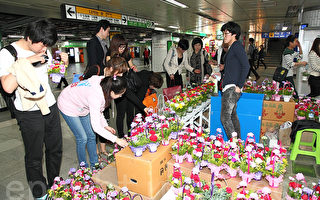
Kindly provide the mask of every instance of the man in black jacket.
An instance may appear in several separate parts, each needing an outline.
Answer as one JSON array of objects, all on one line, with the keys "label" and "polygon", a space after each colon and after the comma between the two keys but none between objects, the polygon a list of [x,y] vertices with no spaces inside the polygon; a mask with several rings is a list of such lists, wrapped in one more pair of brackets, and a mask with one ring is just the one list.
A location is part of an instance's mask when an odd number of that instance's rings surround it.
[{"label": "man in black jacket", "polygon": [[224,73],[222,88],[222,93],[223,93],[221,101],[222,101],[221,110],[221,121],[226,133],[227,137],[230,139],[235,131],[240,139],[240,125],[238,117],[236,111],[238,101],[241,95],[241,90],[243,86],[250,67],[244,48],[238,40],[241,33],[241,29],[239,25],[233,22],[228,22],[222,26],[221,30],[224,35],[224,43],[228,44],[229,48],[225,56]]},{"label": "man in black jacket", "polygon": [[88,61],[85,75],[85,79],[89,78],[93,75],[97,75],[98,71],[96,66],[95,68],[95,64],[100,66],[100,70],[99,75],[103,75],[105,66],[106,64],[106,54],[108,49],[106,41],[105,41],[109,35],[110,28],[110,24],[109,21],[105,20],[100,20],[97,25],[96,29],[95,34],[90,41],[88,41],[86,49],[87,49]]}]

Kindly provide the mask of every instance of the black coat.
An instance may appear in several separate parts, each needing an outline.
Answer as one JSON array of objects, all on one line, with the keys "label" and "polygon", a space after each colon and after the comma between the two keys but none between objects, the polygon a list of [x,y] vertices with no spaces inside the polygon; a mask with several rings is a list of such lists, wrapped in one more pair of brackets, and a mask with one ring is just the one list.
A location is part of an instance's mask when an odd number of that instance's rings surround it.
[{"label": "black coat", "polygon": [[[88,41],[86,49],[87,49],[87,59],[88,57],[87,71],[91,72],[90,73],[90,76],[94,75],[98,72],[91,70],[90,71],[90,67],[94,65],[99,65],[100,67],[100,71],[99,75],[103,75],[103,73],[105,66],[103,63],[103,62],[106,58],[104,54],[104,52],[100,42],[97,36],[93,36],[91,40],[89,41]],[[88,69],[89,67],[89,71]],[[87,78],[89,78],[88,76]],[[88,75],[89,77],[89,74]]]}]

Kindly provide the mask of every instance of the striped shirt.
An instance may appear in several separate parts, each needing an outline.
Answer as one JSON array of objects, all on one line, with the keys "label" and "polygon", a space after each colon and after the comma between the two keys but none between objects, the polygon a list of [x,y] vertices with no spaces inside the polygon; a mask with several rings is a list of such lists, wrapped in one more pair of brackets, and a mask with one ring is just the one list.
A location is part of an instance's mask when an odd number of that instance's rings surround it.
[{"label": "striped shirt", "polygon": [[283,54],[282,57],[282,67],[286,68],[287,70],[288,68],[288,72],[287,77],[293,76],[293,68],[295,64],[294,59],[294,58],[301,59],[302,59],[302,54],[299,54],[299,52],[294,52],[291,54]]},{"label": "striped shirt", "polygon": [[316,53],[315,51],[310,51],[308,58],[309,58],[309,71],[310,75],[316,76],[320,76],[320,58]]}]

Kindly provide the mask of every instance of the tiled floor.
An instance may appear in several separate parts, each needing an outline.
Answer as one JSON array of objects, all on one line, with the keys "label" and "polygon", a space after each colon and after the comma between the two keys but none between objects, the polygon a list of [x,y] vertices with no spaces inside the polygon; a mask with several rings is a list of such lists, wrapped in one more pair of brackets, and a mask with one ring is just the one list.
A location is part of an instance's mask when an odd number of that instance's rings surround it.
[{"label": "tiled floor", "polygon": [[[8,111],[0,112],[0,158],[1,162],[0,179],[0,199],[23,199],[27,200],[32,199],[31,194],[27,185],[24,167],[24,148],[20,132],[15,120],[11,119]],[[299,156],[295,162],[289,161],[289,164],[283,185],[283,191],[286,191],[288,183],[288,176],[294,176],[294,173],[303,172],[309,176],[306,176],[308,184],[319,181],[320,175],[320,165],[315,165],[315,159],[305,156]],[[71,167],[75,167],[77,166],[75,138],[63,119],[62,118],[63,141],[63,156],[60,176],[67,177],[68,172]],[[80,64],[72,64],[68,69],[67,79],[69,83],[72,81],[73,73],[81,73],[85,68]],[[275,68],[271,67],[265,70],[261,67],[258,72],[262,78],[257,82],[261,83],[265,77],[271,78]],[[56,84],[52,84],[53,91],[56,97],[58,96],[61,90],[55,88]],[[142,62],[139,60],[134,60],[140,70],[143,68]],[[111,119],[111,126],[115,127],[114,119]]]}]

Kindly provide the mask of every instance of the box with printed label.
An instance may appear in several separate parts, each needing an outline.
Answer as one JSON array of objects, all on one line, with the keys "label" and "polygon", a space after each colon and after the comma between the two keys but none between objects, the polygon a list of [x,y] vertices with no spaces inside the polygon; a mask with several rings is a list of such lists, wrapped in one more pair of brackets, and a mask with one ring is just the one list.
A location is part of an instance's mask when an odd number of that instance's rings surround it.
[{"label": "box with printed label", "polygon": [[295,103],[292,99],[290,102],[276,101],[268,101],[264,100],[263,102],[262,119],[263,120],[268,120],[279,121],[283,122],[288,121],[293,122],[294,120]]},{"label": "box with printed label", "polygon": [[164,146],[160,145],[156,153],[151,153],[146,150],[141,157],[135,157],[135,156],[128,146],[116,154],[116,165],[117,169],[118,183],[120,187],[126,186],[129,190],[143,195],[149,197],[153,197],[161,188],[165,183],[167,179],[167,163],[171,158],[171,147],[173,142],[172,140],[168,146]]},{"label": "box with printed label", "polygon": [[[107,166],[97,173],[92,176],[92,180],[97,184],[98,184],[105,190],[109,184],[112,184],[115,188],[117,191],[121,191],[121,187],[118,185],[117,170],[115,166],[115,163],[111,163],[111,164]],[[145,200],[160,200],[167,192],[171,186],[171,184],[169,184],[168,182],[164,184],[155,195],[151,197],[147,197],[142,195],[142,199]],[[134,195],[140,195],[137,193],[133,192],[129,190],[129,192],[133,198]],[[134,199],[139,199],[138,197]]]}]

